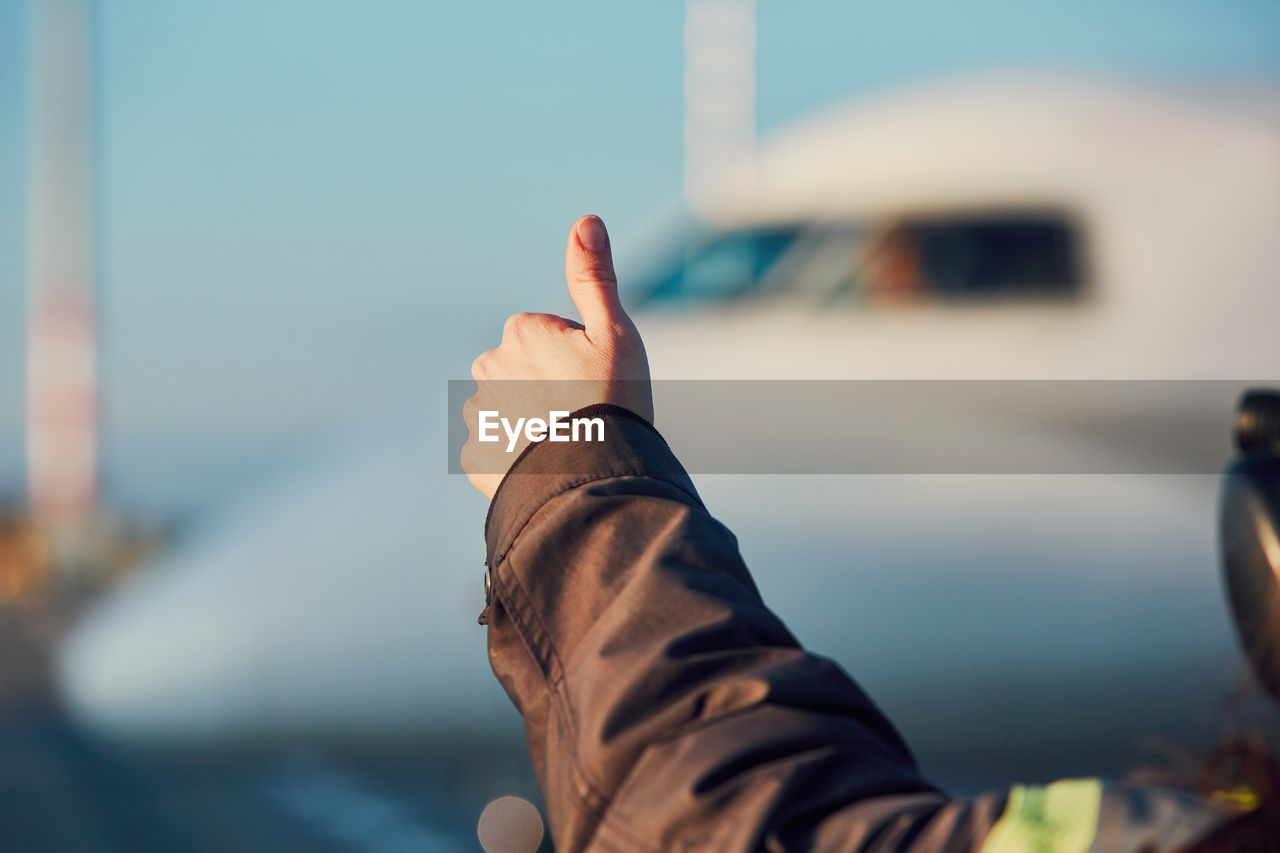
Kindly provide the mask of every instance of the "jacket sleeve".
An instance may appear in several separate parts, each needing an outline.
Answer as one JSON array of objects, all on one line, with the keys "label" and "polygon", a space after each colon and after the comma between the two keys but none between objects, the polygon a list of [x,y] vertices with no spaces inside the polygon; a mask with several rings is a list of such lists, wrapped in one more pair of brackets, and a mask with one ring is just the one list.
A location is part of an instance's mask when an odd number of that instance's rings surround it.
[{"label": "jacket sleeve", "polygon": [[[875,849],[971,850],[1019,831],[1006,820],[999,833],[991,832],[1019,792],[962,800],[947,797],[924,780],[901,737],[867,695],[834,662],[804,650],[763,601],[740,555],[734,535],[708,513],[683,469],[653,427],[624,409],[603,405],[575,414],[605,418],[604,442],[532,445],[508,474],[491,505],[486,532],[491,595],[486,610],[491,667],[525,719],[526,735],[554,839],[561,850],[800,849],[846,850]],[[1085,850],[1093,839],[1101,798],[1077,788],[1057,795],[1058,808],[1080,811]],[[1041,794],[1031,810],[1043,817],[1052,801]]]}]

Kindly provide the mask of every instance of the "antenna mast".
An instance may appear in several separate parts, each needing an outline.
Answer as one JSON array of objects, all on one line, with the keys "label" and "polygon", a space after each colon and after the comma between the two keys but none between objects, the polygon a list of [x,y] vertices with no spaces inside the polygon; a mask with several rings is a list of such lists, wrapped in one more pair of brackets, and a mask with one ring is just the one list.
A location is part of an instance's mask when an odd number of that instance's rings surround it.
[{"label": "antenna mast", "polygon": [[756,127],[755,100],[756,0],[686,0],[685,41],[685,194],[691,208],[705,212],[709,192],[725,171],[749,167],[755,156]]}]

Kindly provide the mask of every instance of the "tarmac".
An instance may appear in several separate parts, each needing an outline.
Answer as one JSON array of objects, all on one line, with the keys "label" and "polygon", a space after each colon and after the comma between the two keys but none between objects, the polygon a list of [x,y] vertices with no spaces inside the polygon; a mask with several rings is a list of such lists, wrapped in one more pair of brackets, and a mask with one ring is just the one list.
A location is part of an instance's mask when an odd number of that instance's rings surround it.
[{"label": "tarmac", "polygon": [[38,606],[0,606],[0,850],[147,853],[151,851],[366,851],[478,850],[473,820],[432,806],[430,779],[382,779],[322,754],[291,751],[232,761],[170,761],[130,754],[79,731],[60,708],[49,682],[48,650],[60,620],[58,614]]}]

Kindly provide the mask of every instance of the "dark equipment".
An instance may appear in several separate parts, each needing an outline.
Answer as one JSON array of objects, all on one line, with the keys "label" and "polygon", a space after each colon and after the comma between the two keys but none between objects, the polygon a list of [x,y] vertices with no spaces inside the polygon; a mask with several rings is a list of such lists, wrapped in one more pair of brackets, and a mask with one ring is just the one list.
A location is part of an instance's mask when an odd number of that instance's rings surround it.
[{"label": "dark equipment", "polygon": [[1222,570],[1237,631],[1256,675],[1274,697],[1280,698],[1280,392],[1269,390],[1250,390],[1241,397],[1234,424],[1234,438],[1239,454],[1226,470],[1221,494],[1219,523]]}]

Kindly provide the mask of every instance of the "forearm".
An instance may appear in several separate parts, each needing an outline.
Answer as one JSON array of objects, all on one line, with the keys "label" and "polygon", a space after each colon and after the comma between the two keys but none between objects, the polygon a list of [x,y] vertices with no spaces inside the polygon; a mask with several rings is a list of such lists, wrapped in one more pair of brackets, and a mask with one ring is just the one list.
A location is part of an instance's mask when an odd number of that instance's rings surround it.
[{"label": "forearm", "polygon": [[[527,734],[557,840],[573,850],[598,833],[638,846],[665,847],[711,832],[717,844],[748,847],[772,834],[800,829],[809,812],[896,794],[923,794],[922,809],[939,809],[943,800],[922,780],[899,735],[860,689],[832,662],[806,652],[763,603],[729,531],[707,513],[674,457],[653,430],[614,415],[608,422],[606,445],[540,446],[516,468],[499,493],[488,526],[493,601],[490,610],[490,654],[495,672],[526,718]],[[750,820],[733,818],[739,805]]]}]

